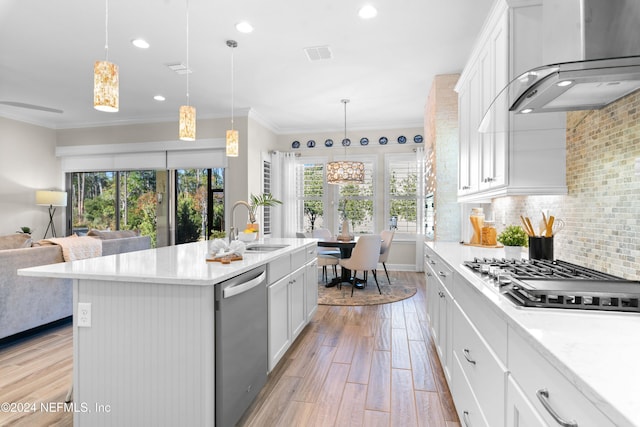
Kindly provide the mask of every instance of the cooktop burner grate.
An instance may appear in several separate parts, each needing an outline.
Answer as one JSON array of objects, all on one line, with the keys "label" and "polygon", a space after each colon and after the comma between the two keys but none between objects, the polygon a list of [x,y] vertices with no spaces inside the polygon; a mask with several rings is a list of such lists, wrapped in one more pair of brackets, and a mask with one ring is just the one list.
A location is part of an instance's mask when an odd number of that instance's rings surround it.
[{"label": "cooktop burner grate", "polygon": [[526,307],[567,308],[589,310],[640,312],[640,282],[632,281],[563,261],[498,259],[476,258],[472,261],[465,261],[465,265],[481,274],[489,274],[497,282],[501,291],[518,304]]}]

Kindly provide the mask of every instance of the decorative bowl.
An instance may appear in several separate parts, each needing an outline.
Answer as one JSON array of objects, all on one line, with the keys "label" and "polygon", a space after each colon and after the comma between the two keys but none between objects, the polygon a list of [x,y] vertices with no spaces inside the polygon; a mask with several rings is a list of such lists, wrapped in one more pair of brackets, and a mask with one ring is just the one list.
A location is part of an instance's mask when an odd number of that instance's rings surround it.
[{"label": "decorative bowl", "polygon": [[238,239],[244,242],[249,242],[255,240],[258,233],[252,232],[248,233],[243,231],[238,234]]}]

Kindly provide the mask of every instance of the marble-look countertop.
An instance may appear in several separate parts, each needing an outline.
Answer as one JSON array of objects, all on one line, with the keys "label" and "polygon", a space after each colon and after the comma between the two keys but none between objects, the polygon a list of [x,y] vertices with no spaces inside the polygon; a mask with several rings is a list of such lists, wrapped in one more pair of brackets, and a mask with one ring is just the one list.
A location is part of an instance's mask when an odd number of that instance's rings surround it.
[{"label": "marble-look countertop", "polygon": [[27,276],[103,280],[122,282],[136,282],[181,285],[213,285],[264,264],[281,256],[316,242],[316,239],[289,238],[290,239],[271,238],[251,243],[284,244],[289,246],[270,252],[245,252],[242,260],[234,261],[229,264],[206,261],[209,250],[209,242],[205,241],[93,258],[20,269],[17,274]]},{"label": "marble-look countertop", "polygon": [[475,257],[504,257],[504,249],[479,248],[451,242],[427,242],[429,246],[451,267],[492,303],[491,307],[515,329],[554,366],[602,412],[618,426],[640,426],[640,313],[589,312],[577,310],[530,308],[519,307],[506,297],[499,294],[498,289],[463,265],[463,261],[471,260]]}]

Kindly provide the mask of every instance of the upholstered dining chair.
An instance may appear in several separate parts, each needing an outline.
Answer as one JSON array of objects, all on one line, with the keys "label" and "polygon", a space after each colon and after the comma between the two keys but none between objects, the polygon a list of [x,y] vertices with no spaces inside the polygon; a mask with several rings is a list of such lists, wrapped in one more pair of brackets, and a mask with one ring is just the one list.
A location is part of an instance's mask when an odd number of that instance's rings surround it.
[{"label": "upholstered dining chair", "polygon": [[358,271],[362,271],[366,286],[367,272],[371,269],[378,289],[381,295],[380,287],[377,280],[376,271],[380,254],[381,242],[380,235],[363,235],[359,237],[353,250],[350,258],[340,259],[339,263],[343,268],[347,268],[353,272],[353,277],[351,295],[353,297],[353,292],[357,282],[356,276]]},{"label": "upholstered dining chair", "polygon": [[392,241],[395,233],[395,229],[393,230],[384,230],[380,233],[380,237],[382,241],[381,246],[378,262],[382,264],[390,286],[391,284],[389,276],[386,266],[386,262],[388,258],[391,246]]},{"label": "upholstered dining chair", "polygon": [[[334,274],[334,277],[337,277],[337,270],[338,260],[340,257],[340,250],[337,248],[323,247],[321,250],[318,246],[317,250],[317,256],[318,266],[322,266],[322,277],[325,282],[328,281],[327,266],[332,266]],[[320,228],[312,230],[312,237],[320,239],[331,239],[332,237],[331,233],[328,229]]]}]

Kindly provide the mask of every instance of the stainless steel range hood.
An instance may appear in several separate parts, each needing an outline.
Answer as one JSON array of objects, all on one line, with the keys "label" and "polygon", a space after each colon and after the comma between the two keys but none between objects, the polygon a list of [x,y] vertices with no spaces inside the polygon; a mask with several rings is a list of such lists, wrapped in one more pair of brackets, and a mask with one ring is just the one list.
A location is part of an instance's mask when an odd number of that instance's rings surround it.
[{"label": "stainless steel range hood", "polygon": [[504,92],[508,95],[509,110],[520,114],[595,109],[601,108],[635,91],[640,89],[640,0],[544,0],[543,6],[544,40],[545,59],[550,58],[557,62],[527,71],[512,81]]},{"label": "stainless steel range hood", "polygon": [[510,110],[521,114],[566,111],[599,109],[635,91],[640,89],[640,56],[598,60],[592,60],[555,64],[528,71],[510,83],[508,91],[510,95]]}]

